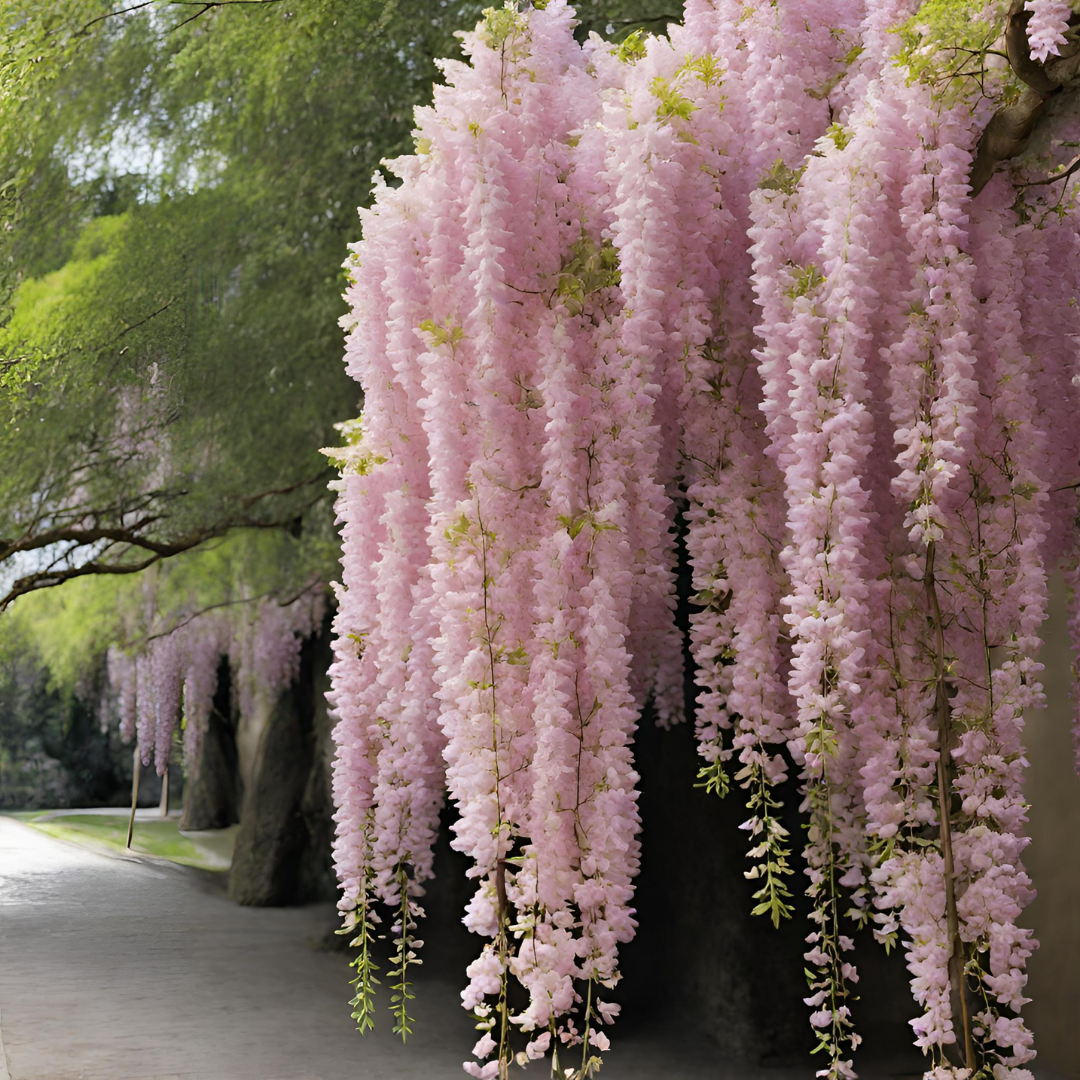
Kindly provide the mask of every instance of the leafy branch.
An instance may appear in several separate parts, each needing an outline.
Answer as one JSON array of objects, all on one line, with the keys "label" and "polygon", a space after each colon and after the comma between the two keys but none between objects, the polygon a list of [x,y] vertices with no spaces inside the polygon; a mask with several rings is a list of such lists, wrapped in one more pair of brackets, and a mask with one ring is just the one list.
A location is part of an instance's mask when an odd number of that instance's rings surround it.
[{"label": "leafy branch", "polygon": [[[1032,135],[1049,102],[1080,69],[1080,45],[1073,43],[1063,48],[1061,55],[1040,63],[1031,56],[1026,27],[1032,14],[1025,9],[1024,0],[1012,0],[1006,19],[1004,34],[1005,53],[1012,71],[1024,86],[1018,99],[999,108],[988,123],[980,138],[970,177],[972,196],[978,195],[990,180],[998,164],[1020,154],[1025,150]],[[1071,26],[1080,21],[1080,16],[1074,15],[1070,21]],[[1051,179],[1062,179],[1060,174]]]},{"label": "leafy branch", "polygon": [[371,887],[369,877],[365,875],[356,907],[346,915],[345,925],[336,931],[337,934],[352,934],[351,947],[360,949],[359,954],[350,961],[350,966],[357,972],[351,983],[356,992],[350,1003],[353,1007],[352,1017],[357,1023],[359,1033],[363,1035],[374,1028],[375,987],[381,983],[376,974],[380,968],[371,955],[374,927],[377,917],[371,909]]},{"label": "leafy branch", "polygon": [[[236,529],[289,530],[294,528],[300,514],[315,504],[322,494],[318,491],[280,516],[263,517],[250,513],[262,500],[288,495],[322,481],[322,475],[246,497],[240,504],[240,513],[168,538],[157,538],[146,531],[165,520],[164,514],[147,512],[134,521],[125,522],[123,512],[116,524],[101,524],[89,513],[89,523],[70,523],[35,531],[34,525],[18,538],[0,539],[0,566],[15,556],[45,551],[59,545],[66,545],[40,569],[15,578],[0,595],[0,613],[21,595],[90,575],[126,575],[140,572],[163,560],[193,549]],[[84,551],[88,556],[85,562],[75,562]],[[133,558],[137,553],[145,557]]]},{"label": "leafy branch", "polygon": [[[198,12],[186,17],[170,29],[171,32],[200,17],[208,11],[215,8],[237,5],[251,6],[279,3],[283,0],[164,0],[168,6],[187,7],[196,6],[200,8]],[[160,0],[142,0],[130,6],[114,10],[95,17],[84,24],[75,36],[84,36],[97,24],[113,18],[130,14],[160,4]]]},{"label": "leafy branch", "polygon": [[[275,589],[251,596],[246,596],[210,604],[190,612],[167,629],[149,635],[144,639],[147,643],[157,639],[168,636],[210,611],[273,598],[277,596]],[[277,601],[279,607],[288,607],[321,584],[321,578],[315,578],[289,597]]]},{"label": "leafy branch", "polygon": [[400,863],[397,875],[397,882],[400,898],[397,920],[393,927],[395,952],[391,959],[392,966],[389,972],[395,981],[391,983],[391,1009],[395,1017],[393,1033],[400,1034],[404,1043],[412,1032],[411,1024],[416,1021],[409,1013],[409,1003],[416,997],[407,978],[408,967],[422,964],[414,950],[414,942],[412,933],[416,926],[414,906],[410,901],[408,888],[409,880],[405,865]]}]

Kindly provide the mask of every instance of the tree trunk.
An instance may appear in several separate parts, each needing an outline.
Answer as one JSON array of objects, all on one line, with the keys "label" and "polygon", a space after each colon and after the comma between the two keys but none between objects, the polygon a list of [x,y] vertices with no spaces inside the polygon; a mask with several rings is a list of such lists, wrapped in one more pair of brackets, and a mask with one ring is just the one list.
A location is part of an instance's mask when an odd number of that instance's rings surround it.
[{"label": "tree trunk", "polygon": [[328,753],[330,723],[325,702],[326,672],[330,661],[329,626],[303,646],[299,679],[280,697],[261,736],[250,787],[245,793],[229,882],[229,897],[238,903],[257,906],[290,904],[331,898],[337,894],[329,855],[332,832]]},{"label": "tree trunk", "polygon": [[186,780],[180,829],[190,831],[224,828],[238,822],[242,788],[239,771],[239,760],[235,736],[236,722],[231,702],[232,693],[229,663],[222,658],[218,676],[218,683],[199,761],[189,764],[189,773]]}]

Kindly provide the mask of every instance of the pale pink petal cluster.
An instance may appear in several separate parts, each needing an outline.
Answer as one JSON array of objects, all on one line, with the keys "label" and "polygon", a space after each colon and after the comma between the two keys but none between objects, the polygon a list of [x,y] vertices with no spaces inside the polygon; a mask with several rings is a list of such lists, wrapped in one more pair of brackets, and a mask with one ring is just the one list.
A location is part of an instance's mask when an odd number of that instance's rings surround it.
[{"label": "pale pink petal cluster", "polygon": [[184,659],[183,707],[184,717],[184,758],[186,774],[190,779],[197,776],[202,758],[202,747],[217,689],[221,659],[228,651],[228,628],[225,619],[196,619],[175,632],[183,638],[181,648]]},{"label": "pale pink petal cluster", "polygon": [[[1004,176],[975,201],[967,188],[974,148],[991,106],[969,89],[941,97],[894,61],[912,2],[691,0],[669,37],[577,44],[568,5],[556,0],[536,9],[494,8],[464,41],[468,62],[447,62],[431,108],[417,110],[416,152],[389,164],[400,183],[379,182],[350,264],[347,365],[364,390],[364,418],[336,456],[343,551],[334,661],[336,856],[347,911],[421,891],[444,784],[456,811],[453,845],[471,859],[465,924],[485,939],[461,997],[482,1032],[466,1072],[490,1078],[566,1045],[602,1052],[617,1009],[596,996],[619,982],[618,947],[634,934],[639,819],[632,745],[640,708],[651,701],[662,724],[680,716],[683,640],[675,619],[675,526],[681,512],[694,598],[689,645],[700,690],[694,713],[707,786],[725,791],[729,760],[748,795],[756,911],[786,915],[788,845],[774,788],[794,768],[801,782],[812,924],[806,937],[810,1021],[826,1053],[820,1077],[854,1077],[852,934],[859,923],[905,949],[930,1078],[963,1077],[966,1043],[995,1077],[1023,1077],[1033,1042],[1020,1017],[1033,938],[1020,921],[1033,892],[1025,869],[1024,716],[1043,703],[1037,655],[1052,563],[1075,550],[1076,389],[1074,277],[1053,267],[1080,265],[1075,215],[1032,188],[1021,211]],[[974,1002],[968,1033],[953,1008],[959,979]],[[509,1014],[512,978],[528,992],[520,1012]],[[1061,15],[1031,3],[1036,31]]]},{"label": "pale pink petal cluster", "polygon": [[156,719],[152,657],[147,653],[143,653],[135,660],[136,676],[136,701],[137,715],[135,733],[139,756],[143,766],[148,766],[152,759],[155,745]]},{"label": "pale pink petal cluster", "polygon": [[111,696],[116,697],[120,736],[126,742],[135,737],[144,766],[153,759],[160,775],[168,767],[176,728],[183,726],[184,766],[189,779],[198,775],[203,743],[224,657],[229,660],[236,703],[242,717],[269,708],[298,675],[302,643],[321,626],[327,605],[321,586],[311,586],[284,603],[259,598],[201,609],[156,610],[156,592],[148,590],[145,636],[130,653],[113,646],[108,652],[106,673]]},{"label": "pale pink petal cluster", "polygon": [[181,718],[183,686],[182,657],[178,638],[173,634],[168,634],[152,641],[149,651],[152,673],[155,720],[155,768],[159,775],[163,775],[168,766],[171,754],[173,737]]},{"label": "pale pink petal cluster", "polygon": [[117,699],[117,711],[119,718],[119,732],[123,742],[129,742],[135,737],[137,717],[137,702],[136,665],[135,658],[115,645],[108,649],[106,674],[108,683]]},{"label": "pale pink petal cluster", "polygon": [[1048,57],[1060,55],[1060,46],[1066,43],[1066,35],[1072,10],[1067,0],[1026,0],[1024,10],[1030,13],[1026,31],[1032,57],[1039,61],[1045,61]]}]

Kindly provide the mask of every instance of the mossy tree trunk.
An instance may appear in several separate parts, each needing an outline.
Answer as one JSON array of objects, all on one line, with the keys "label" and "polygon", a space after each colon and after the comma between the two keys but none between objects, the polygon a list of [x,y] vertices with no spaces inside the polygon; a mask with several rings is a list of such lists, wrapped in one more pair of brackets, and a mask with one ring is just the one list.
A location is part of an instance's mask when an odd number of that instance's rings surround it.
[{"label": "mossy tree trunk", "polygon": [[330,723],[325,698],[330,652],[328,626],[319,635],[303,644],[299,679],[279,697],[262,733],[250,784],[244,795],[229,884],[229,897],[240,904],[258,906],[293,904],[333,897],[336,893],[330,853],[332,830],[329,770]]}]

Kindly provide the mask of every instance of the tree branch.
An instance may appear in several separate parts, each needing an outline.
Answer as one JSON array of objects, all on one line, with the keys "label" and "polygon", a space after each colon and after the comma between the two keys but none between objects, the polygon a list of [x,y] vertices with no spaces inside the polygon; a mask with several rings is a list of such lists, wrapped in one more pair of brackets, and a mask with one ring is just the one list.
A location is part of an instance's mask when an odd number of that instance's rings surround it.
[{"label": "tree branch", "polygon": [[1080,157],[1077,157],[1063,170],[1041,180],[1022,183],[1015,186],[1020,189],[1037,186],[1043,186],[1052,184],[1067,178],[1077,172],[1080,167]]},{"label": "tree branch", "polygon": [[282,488],[270,489],[249,497],[242,501],[243,508],[248,509],[256,503],[264,499],[291,494],[305,487],[322,482],[325,474],[319,475],[295,482]]},{"label": "tree branch", "polygon": [[17,553],[40,550],[58,543],[71,543],[79,547],[107,541],[111,544],[126,544],[163,556],[171,554],[173,545],[154,541],[140,535],[136,530],[145,527],[159,518],[147,518],[128,528],[114,528],[104,527],[86,528],[62,527],[44,531],[19,541],[12,542],[0,550],[0,560],[6,559]]},{"label": "tree branch", "polygon": [[[241,501],[242,513],[173,538],[156,539],[141,532],[153,524],[166,520],[163,514],[145,514],[131,525],[60,525],[38,532],[29,532],[17,539],[0,540],[0,564],[17,554],[44,550],[54,545],[67,543],[72,545],[47,567],[16,579],[0,597],[0,613],[20,596],[39,589],[53,587],[75,578],[96,574],[128,574],[140,572],[160,561],[183,553],[238,529],[289,530],[295,526],[298,514],[313,505],[319,497],[317,493],[279,517],[263,518],[246,513],[261,500],[290,494],[323,481],[322,475],[279,488],[266,490]],[[104,544],[89,561],[80,565],[57,568],[57,563],[69,561],[74,553],[82,549],[92,548],[96,544]],[[103,557],[116,545],[123,545],[125,549],[106,561]],[[148,554],[145,558],[128,561],[134,551]]]},{"label": "tree branch", "polygon": [[[145,640],[148,643],[159,638],[167,636],[175,632],[209,611],[272,598],[277,594],[273,590],[264,593],[211,604],[188,614],[168,629],[147,636]],[[287,607],[298,600],[305,594],[321,584],[321,579],[315,578],[294,595],[285,600],[278,600],[279,607]]]},{"label": "tree branch", "polygon": [[96,17],[87,22],[78,32],[76,36],[80,37],[85,36],[93,25],[114,17],[130,13],[153,5],[157,0],[142,0],[142,2],[134,4],[131,7],[115,10]]},{"label": "tree branch", "polygon": [[[989,182],[998,164],[1023,153],[1049,101],[1080,69],[1080,48],[1075,45],[1066,48],[1061,55],[1040,63],[1031,56],[1026,27],[1032,14],[1024,8],[1024,0],[1012,0],[1006,19],[1004,34],[1005,54],[1012,70],[1026,86],[1018,100],[997,110],[982,133],[970,175],[971,197],[977,196]],[[1077,24],[1078,17],[1074,15],[1069,25]]]},{"label": "tree branch", "polygon": [[[18,597],[37,590],[53,587],[74,579],[91,575],[127,575],[140,572],[165,559],[193,549],[212,539],[216,539],[235,529],[287,529],[294,523],[295,514],[286,519],[265,521],[253,520],[223,523],[217,526],[196,532],[166,545],[152,545],[144,543],[137,546],[153,552],[148,558],[135,562],[112,561],[108,562],[91,561],[76,567],[43,570],[17,578],[0,598],[0,614]],[[122,559],[126,552],[117,557]]]},{"label": "tree branch", "polygon": [[127,334],[151,321],[153,318],[169,309],[180,297],[174,296],[164,304],[139,321],[129,324],[124,319],[125,327],[112,341],[118,340]]},{"label": "tree branch", "polygon": [[1026,148],[1037,123],[1049,99],[1030,88],[1025,88],[1016,104],[998,108],[982,133],[970,175],[971,197],[977,196],[989,182],[998,164],[1022,153]]},{"label": "tree branch", "polygon": [[[165,0],[169,6],[200,6],[202,10],[184,19],[169,31],[177,29],[185,23],[200,16],[212,8],[237,4],[258,5],[282,2],[279,0]],[[93,26],[108,19],[138,11],[159,4],[161,0],[142,0],[134,5],[102,14],[86,22],[75,36],[84,37]]]},{"label": "tree branch", "polygon": [[1052,80],[1047,73],[1043,64],[1031,56],[1027,32],[1031,14],[1025,7],[1025,0],[1013,0],[1007,16],[1005,28],[1005,52],[1012,70],[1023,83],[1044,97],[1054,94],[1059,88],[1059,84]]},{"label": "tree branch", "polygon": [[154,555],[140,562],[120,565],[90,562],[76,568],[42,571],[16,579],[9,588],[6,594],[0,598],[0,612],[4,611],[18,597],[37,590],[55,586],[76,578],[96,574],[126,575],[142,571],[159,561],[164,556]]},{"label": "tree branch", "polygon": [[[34,358],[38,364],[53,364],[66,359],[76,352],[103,351],[120,341],[126,335],[144,325],[167,310],[178,300],[179,296],[174,297],[139,321],[129,324],[121,317],[126,326],[109,340],[97,345],[75,345],[59,353],[43,354]],[[18,357],[0,358],[0,376],[4,375],[19,364],[31,359],[30,353]],[[126,351],[127,346],[120,354]]]},{"label": "tree branch", "polygon": [[170,4],[180,6],[201,6],[200,10],[191,15],[186,17],[170,28],[168,32],[172,33],[189,23],[194,21],[213,9],[226,6],[241,5],[258,5],[278,3],[282,0],[167,0]]}]

